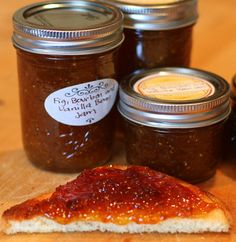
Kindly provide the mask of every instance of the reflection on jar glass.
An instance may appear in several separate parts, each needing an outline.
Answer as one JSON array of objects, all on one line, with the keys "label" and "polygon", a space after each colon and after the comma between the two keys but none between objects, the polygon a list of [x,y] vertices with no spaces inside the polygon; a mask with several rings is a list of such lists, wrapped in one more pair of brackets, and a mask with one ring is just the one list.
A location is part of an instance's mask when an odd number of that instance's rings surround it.
[{"label": "reflection on jar glass", "polygon": [[33,4],[17,11],[14,16],[14,28],[13,41],[17,51],[17,56],[21,109],[23,142],[26,153],[30,161],[41,168],[54,171],[65,172],[77,172],[83,169],[100,165],[108,161],[111,156],[113,133],[113,106],[115,102],[118,86],[116,79],[117,55],[118,48],[123,40],[122,29],[122,14],[115,8],[109,5],[89,1],[71,2],[58,1],[52,8],[49,1],[42,4]]},{"label": "reflection on jar glass", "polygon": [[189,68],[159,68],[146,71],[139,71],[134,73],[121,83],[120,92],[120,99],[118,108],[125,121],[125,133],[126,155],[128,163],[147,166],[193,183],[203,181],[214,175],[216,170],[217,165],[221,158],[225,124],[230,112],[229,91],[229,84],[221,78],[211,73]]}]

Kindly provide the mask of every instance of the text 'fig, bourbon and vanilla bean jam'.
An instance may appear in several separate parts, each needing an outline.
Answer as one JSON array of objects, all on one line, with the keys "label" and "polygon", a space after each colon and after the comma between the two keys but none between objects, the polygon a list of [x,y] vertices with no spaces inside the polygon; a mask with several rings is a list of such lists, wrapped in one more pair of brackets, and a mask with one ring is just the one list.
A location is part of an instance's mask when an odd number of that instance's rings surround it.
[{"label": "text 'fig, bourbon and vanilla bean jam'", "polygon": [[117,55],[118,48],[123,41],[122,26],[122,13],[116,8],[108,4],[94,1],[62,1],[58,1],[38,3],[27,6],[17,11],[13,18],[14,27],[13,42],[17,52],[18,73],[19,79],[23,142],[28,158],[36,165],[44,169],[63,172],[76,172],[85,168],[101,165],[110,159],[113,135],[113,108],[116,97],[118,86],[116,79]]},{"label": "text 'fig, bourbon and vanilla bean jam'", "polygon": [[106,2],[109,2],[120,8],[124,14],[124,27],[125,39],[120,50],[120,69],[119,73],[121,78],[138,69],[162,67],[167,66],[189,66],[190,64],[192,41],[192,32],[193,26],[196,22],[198,17],[197,10],[197,0],[114,0],[110,1],[106,0]]},{"label": "text 'fig, bourbon and vanilla bean jam'", "polygon": [[171,68],[159,68],[146,71],[137,71],[121,82],[120,91],[120,99],[118,108],[125,120],[125,130],[126,154],[128,163],[147,166],[193,183],[199,182],[207,179],[214,175],[217,164],[221,156],[224,126],[230,112],[229,91],[229,86],[227,82],[220,77],[214,74],[195,69],[169,67]]}]

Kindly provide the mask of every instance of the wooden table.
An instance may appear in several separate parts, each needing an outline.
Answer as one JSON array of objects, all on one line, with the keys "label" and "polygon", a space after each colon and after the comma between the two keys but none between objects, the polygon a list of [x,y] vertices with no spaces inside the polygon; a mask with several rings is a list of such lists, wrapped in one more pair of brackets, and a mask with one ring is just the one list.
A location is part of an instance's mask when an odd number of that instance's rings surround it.
[{"label": "wooden table", "polygon": [[[75,175],[55,174],[38,170],[29,163],[23,151],[21,139],[19,107],[17,74],[14,48],[12,47],[11,40],[12,27],[11,18],[13,12],[21,6],[34,2],[29,0],[23,0],[19,1],[15,0],[1,1],[0,14],[1,31],[0,38],[0,73],[1,77],[0,82],[0,213],[10,206],[41,193],[51,191],[55,186],[75,177]],[[199,5],[200,19],[195,27],[194,36],[194,45],[192,59],[192,66],[214,72],[220,75],[229,81],[236,72],[236,17],[235,13],[236,5],[236,0],[200,0]],[[143,235],[123,235],[108,233],[82,233],[60,234],[22,235],[7,236],[0,233],[0,241],[28,241],[33,242],[74,241],[93,242],[91,241],[134,242],[139,241],[148,242],[157,241],[162,242],[169,241],[182,242],[193,241],[224,242],[236,241],[236,223],[235,222],[230,233],[226,234],[172,235],[145,234]],[[236,221],[236,158],[234,162],[221,164],[215,177],[200,185],[220,198],[228,205],[235,221]],[[124,162],[124,157],[117,148],[117,153],[113,162]]]}]

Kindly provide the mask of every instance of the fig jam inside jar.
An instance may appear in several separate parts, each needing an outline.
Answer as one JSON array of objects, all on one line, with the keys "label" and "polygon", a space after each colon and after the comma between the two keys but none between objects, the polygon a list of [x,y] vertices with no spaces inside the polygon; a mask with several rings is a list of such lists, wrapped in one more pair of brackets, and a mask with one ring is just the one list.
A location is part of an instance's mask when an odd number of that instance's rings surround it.
[{"label": "fig jam inside jar", "polygon": [[160,68],[143,71],[138,71],[132,74],[125,80],[121,82],[120,91],[120,99],[118,108],[125,121],[125,132],[126,152],[127,162],[131,164],[148,166],[152,168],[192,183],[196,183],[206,180],[214,175],[222,154],[222,145],[224,133],[225,123],[230,112],[229,91],[229,86],[227,82],[215,74],[195,69],[169,67],[171,68]]},{"label": "fig jam inside jar", "polygon": [[192,33],[193,27],[197,20],[197,0],[171,0],[167,1],[153,0],[142,1],[134,0],[113,0],[108,2],[110,2],[121,9],[124,14],[124,29],[125,39],[120,50],[120,78],[122,79],[127,75],[136,70],[141,69],[147,69],[168,66],[184,66],[186,67],[190,65],[192,42]]},{"label": "fig jam inside jar", "polygon": [[231,83],[231,112],[229,118],[227,122],[227,131],[226,150],[224,158],[226,158],[227,161],[236,162],[236,75],[233,76]]},{"label": "fig jam inside jar", "polygon": [[113,112],[118,86],[116,79],[117,73],[117,57],[118,48],[123,41],[122,26],[122,13],[113,6],[94,1],[55,1],[29,5],[17,11],[13,18],[14,27],[13,42],[17,52],[17,57],[22,125],[23,144],[27,155],[30,161],[37,166],[43,169],[59,172],[77,172],[83,169],[100,165],[108,161],[111,156],[113,135]]}]

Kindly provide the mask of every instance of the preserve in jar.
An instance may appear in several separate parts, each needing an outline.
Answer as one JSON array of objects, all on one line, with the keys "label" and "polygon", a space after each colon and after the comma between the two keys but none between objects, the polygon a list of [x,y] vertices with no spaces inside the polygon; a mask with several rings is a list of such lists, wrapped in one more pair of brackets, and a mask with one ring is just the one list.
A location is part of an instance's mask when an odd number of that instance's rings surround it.
[{"label": "preserve in jar", "polygon": [[105,3],[93,1],[59,1],[32,4],[16,11],[13,17],[14,30],[13,37],[13,43],[17,52],[18,73],[19,81],[23,142],[26,153],[30,161],[37,166],[44,169],[61,172],[77,172],[85,168],[93,167],[107,162],[111,155],[113,132],[113,110],[118,88],[118,84],[116,80],[117,70],[117,56],[118,48],[123,41],[122,26],[123,17],[121,12],[116,8]]},{"label": "preserve in jar", "polygon": [[227,127],[227,135],[225,145],[226,143],[226,151],[224,156],[227,160],[235,162],[236,160],[236,75],[234,75],[233,79],[232,77],[231,88],[231,112],[229,116],[226,127]]},{"label": "preserve in jar", "polygon": [[136,71],[120,84],[120,99],[118,108],[125,121],[125,136],[127,163],[148,166],[152,168],[193,183],[203,181],[214,175],[218,163],[221,158],[222,145],[225,123],[230,112],[229,91],[229,86],[227,82],[217,75],[207,72],[195,69],[169,67],[171,68],[159,68],[143,71]]},{"label": "preserve in jar", "polygon": [[135,70],[168,66],[189,66],[190,64],[192,41],[192,33],[193,27],[197,20],[197,0],[124,0],[113,0],[109,2],[120,8],[124,14],[124,29],[125,39],[120,50],[120,73],[119,77],[122,78]]}]

